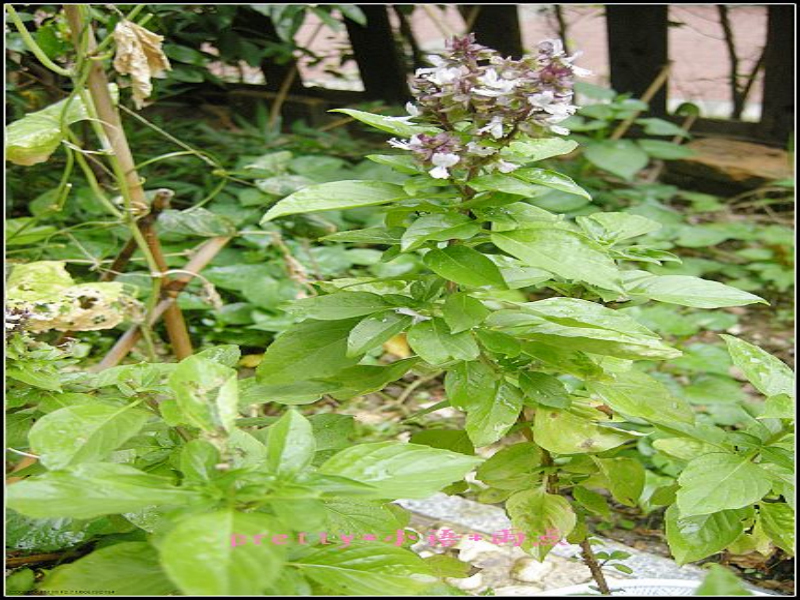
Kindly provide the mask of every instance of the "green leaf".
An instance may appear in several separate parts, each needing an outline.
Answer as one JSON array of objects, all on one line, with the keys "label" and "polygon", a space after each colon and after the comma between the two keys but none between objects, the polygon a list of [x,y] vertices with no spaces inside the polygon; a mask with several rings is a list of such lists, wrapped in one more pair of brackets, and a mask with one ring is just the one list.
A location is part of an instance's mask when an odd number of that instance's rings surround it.
[{"label": "green leaf", "polygon": [[490,310],[484,306],[480,300],[471,297],[465,293],[453,293],[448,296],[443,307],[443,317],[453,334],[468,330],[478,325],[490,314]]},{"label": "green leaf", "polygon": [[372,227],[366,229],[347,231],[342,231],[321,237],[321,240],[370,244],[392,245],[401,243],[401,236],[404,230],[400,227]]},{"label": "green leaf", "polygon": [[350,332],[347,339],[347,357],[354,357],[362,356],[373,349],[378,347],[403,331],[411,324],[412,320],[411,316],[398,314],[392,310],[369,315],[358,323]]},{"label": "green leaf", "polygon": [[490,486],[500,489],[515,490],[528,489],[534,486],[541,479],[542,451],[537,445],[530,442],[524,442],[505,447],[479,466],[476,472],[476,478]]},{"label": "green leaf", "polygon": [[391,508],[391,505],[378,501],[361,501],[336,499],[324,501],[325,518],[327,531],[337,535],[371,535],[392,534],[406,525]]},{"label": "green leaf", "polygon": [[617,290],[621,289],[619,283],[620,274],[614,262],[599,245],[574,232],[564,230],[539,228],[493,233],[491,235],[492,242],[502,250],[523,261],[526,265],[543,269],[566,279],[586,282],[608,289]]},{"label": "green leaf", "polygon": [[677,479],[681,487],[677,494],[677,505],[683,517],[708,514],[723,510],[741,508],[755,503],[768,493],[771,487],[771,482],[767,473],[745,457],[724,453],[711,453],[692,459]]},{"label": "green leaf", "polygon": [[449,369],[445,377],[445,389],[450,405],[461,410],[466,411],[472,406],[476,404],[480,405],[493,401],[498,381],[496,374],[488,365],[479,361],[469,361],[459,363]]},{"label": "green leaf", "polygon": [[124,542],[97,550],[75,562],[57,567],[48,574],[45,580],[38,590],[47,592],[51,595],[71,594],[78,590],[87,594],[94,592],[106,593],[113,590],[113,595],[150,596],[163,596],[174,595],[176,587],[165,575],[159,563],[157,551],[146,542]]},{"label": "green leaf", "polygon": [[771,396],[766,399],[761,413],[758,418],[786,418],[791,419],[795,418],[796,410],[794,399],[786,394],[778,394],[780,395]]},{"label": "green leaf", "polygon": [[533,430],[534,442],[546,450],[560,454],[571,454],[598,453],[618,446],[630,440],[631,436],[622,431],[607,427],[603,427],[583,418],[566,411],[539,408],[536,413]]},{"label": "green leaf", "polygon": [[180,363],[169,378],[169,384],[182,415],[188,423],[208,432],[217,432],[221,429],[228,432],[233,429],[235,420],[238,416],[238,386],[236,370],[200,356],[191,356]]},{"label": "green leaf", "polygon": [[722,551],[731,544],[744,532],[745,526],[743,521],[752,515],[752,509],[725,510],[710,514],[686,517],[681,517],[677,505],[672,505],[667,510],[665,517],[666,536],[672,554],[679,565],[697,561]]},{"label": "green leaf", "polygon": [[560,173],[551,170],[536,168],[524,168],[512,172],[512,176],[526,182],[547,187],[563,192],[584,197],[589,200],[593,199],[586,190],[579,186],[570,178]]},{"label": "green leaf", "polygon": [[338,400],[348,399],[384,389],[388,384],[402,378],[420,359],[416,357],[413,357],[394,362],[387,366],[369,365],[358,365],[344,369],[335,376],[324,380],[337,385],[328,392],[332,397]]},{"label": "green leaf", "polygon": [[[649,135],[674,136],[680,136],[684,137],[688,136],[687,132],[681,127],[669,121],[657,118],[638,118],[635,122],[640,125],[644,125],[644,132]],[[650,142],[655,140],[646,140]]]},{"label": "green leaf", "polygon": [[595,462],[606,479],[608,489],[616,501],[628,506],[636,506],[643,492],[645,483],[645,468],[639,461],[633,458],[620,457],[610,458],[594,458]]},{"label": "green leaf", "polygon": [[599,396],[613,409],[627,416],[638,417],[649,421],[669,424],[677,421],[692,424],[694,420],[694,413],[690,405],[684,400],[672,394],[668,388],[658,380],[641,371],[632,370],[613,374],[613,381],[608,382],[592,381],[587,383],[587,388],[590,392]]},{"label": "green leaf", "polygon": [[475,332],[481,344],[486,350],[504,355],[512,358],[517,356],[521,353],[522,345],[520,341],[514,336],[502,332],[485,329],[479,329]]},{"label": "green leaf", "polygon": [[439,365],[454,360],[463,360],[470,361],[476,359],[480,352],[478,345],[468,331],[454,334],[450,331],[445,321],[439,317],[413,325],[407,332],[407,341],[411,348],[424,360],[432,365]]},{"label": "green leaf", "polygon": [[631,140],[602,140],[604,141],[593,142],[585,148],[584,155],[587,160],[599,168],[629,181],[649,163],[649,155]]},{"label": "green leaf", "polygon": [[575,486],[572,491],[573,498],[584,508],[607,519],[611,519],[611,511],[606,497],[582,486]]},{"label": "green leaf", "polygon": [[531,399],[536,404],[561,409],[566,408],[570,405],[571,401],[568,391],[564,385],[559,379],[552,375],[536,372],[524,372],[520,375],[519,382],[520,386],[526,397]]},{"label": "green leaf", "polygon": [[516,422],[522,410],[523,404],[523,395],[516,387],[504,382],[500,382],[493,397],[482,396],[473,400],[466,409],[467,415],[465,428],[471,440],[476,447],[488,446],[502,438]]},{"label": "green leaf", "polygon": [[8,160],[15,164],[28,166],[46,161],[59,146],[64,138],[62,131],[62,120],[65,127],[82,120],[89,118],[83,102],[78,97],[71,97],[49,106],[39,111],[27,114],[22,118],[8,125],[6,131],[6,155]]},{"label": "green leaf", "polygon": [[452,482],[460,479],[482,460],[451,451],[412,444],[401,444],[393,442],[359,444],[341,451],[325,462],[319,469],[320,473],[344,477],[371,485],[376,489],[370,497],[392,499],[400,498],[417,499],[426,498]]},{"label": "green leaf", "polygon": [[107,458],[109,454],[138,432],[150,416],[146,411],[131,408],[130,406],[118,407],[96,404],[62,408],[40,418],[30,430],[29,439],[32,448],[40,457],[40,461],[49,469],[61,469],[75,463],[100,461]]},{"label": "green leaf", "polygon": [[30,517],[68,517],[86,519],[104,515],[131,512],[153,505],[181,505],[199,498],[195,493],[172,487],[169,479],[149,474],[127,465],[108,463],[88,463],[75,466],[68,472],[51,472],[16,483],[8,489],[8,507]]},{"label": "green leaf", "polygon": [[695,591],[695,596],[717,596],[721,597],[732,596],[749,596],[753,594],[745,588],[742,582],[730,570],[723,566],[718,564],[713,564],[709,566],[709,571],[702,583]]},{"label": "green leaf", "polygon": [[487,318],[486,324],[520,337],[562,348],[568,348],[599,354],[631,359],[643,358],[668,359],[680,356],[680,352],[664,344],[657,335],[622,312],[607,308],[599,304],[579,299],[558,297],[519,305],[517,309],[504,309],[496,311]]},{"label": "green leaf", "polygon": [[423,260],[424,264],[441,277],[465,286],[474,287],[491,286],[505,288],[505,283],[497,266],[489,259],[478,251],[463,245],[456,245],[440,249],[434,249],[425,254]]},{"label": "green leaf", "polygon": [[438,213],[419,217],[410,225],[402,235],[401,250],[405,252],[414,250],[420,247],[427,241],[446,241],[452,239],[467,239],[481,231],[481,227],[467,216],[459,213]]},{"label": "green leaf", "polygon": [[509,146],[509,151],[518,157],[518,159],[528,162],[538,161],[553,157],[570,153],[578,147],[578,143],[572,140],[561,138],[542,138],[520,141],[513,141]]},{"label": "green leaf", "polygon": [[195,207],[184,211],[172,210],[165,210],[159,215],[158,224],[161,238],[165,240],[180,240],[186,237],[205,237],[230,236],[236,234],[236,226],[231,219],[203,208]]},{"label": "green leaf", "polygon": [[696,155],[696,151],[686,146],[682,146],[673,142],[660,140],[642,139],[636,142],[650,157],[663,160],[676,160],[691,157]]},{"label": "green leaf", "polygon": [[494,174],[485,175],[469,180],[468,186],[477,191],[483,191],[498,192],[533,198],[543,195],[546,191],[543,186],[525,181],[513,176],[499,173],[492,173]]},{"label": "green leaf", "polygon": [[260,385],[302,382],[312,379],[335,375],[338,371],[356,364],[360,356],[347,356],[347,342],[350,332],[356,324],[358,320],[330,321],[316,321],[310,320],[291,327],[279,336],[275,340],[267,349],[262,360],[257,369],[256,376]]},{"label": "green leaf", "polygon": [[401,200],[409,198],[402,187],[396,184],[377,181],[344,180],[319,184],[306,187],[276,203],[266,214],[262,220],[262,224],[279,217],[288,215],[378,205]]},{"label": "green leaf", "polygon": [[439,131],[437,128],[430,126],[409,124],[399,120],[397,117],[391,117],[379,115],[353,109],[334,109],[328,112],[337,112],[345,114],[359,121],[385,132],[404,137],[412,137],[410,136],[426,133],[435,133]]},{"label": "green leaf", "polygon": [[763,394],[768,397],[784,394],[794,399],[795,377],[790,368],[779,359],[771,355],[759,347],[732,336],[722,334],[721,336],[725,341],[734,364],[740,369],[750,383]]},{"label": "green leaf", "polygon": [[332,294],[310,297],[295,301],[287,308],[302,317],[325,321],[340,320],[369,315],[386,309],[391,306],[381,296],[366,292],[338,292]]},{"label": "green leaf", "polygon": [[788,504],[775,502],[763,502],[759,504],[759,520],[764,530],[776,546],[780,548],[790,555],[795,555],[795,512]]},{"label": "green leaf", "polygon": [[552,549],[552,545],[541,544],[532,546],[531,541],[543,535],[554,536],[554,543],[568,535],[574,528],[576,524],[576,516],[567,499],[562,496],[546,493],[543,488],[539,487],[534,489],[518,492],[511,496],[506,503],[506,510],[514,527],[522,531],[526,536],[526,541],[522,544],[523,549],[530,550],[534,558],[541,562]]},{"label": "green leaf", "polygon": [[698,308],[715,308],[745,305],[755,303],[768,304],[765,300],[755,295],[726,285],[719,282],[692,276],[674,275],[657,276],[641,271],[628,271],[625,275],[625,289],[627,294],[633,298],[642,297],[663,302]]},{"label": "green leaf", "polygon": [[587,234],[600,242],[613,243],[654,232],[662,228],[662,224],[640,215],[618,212],[601,212],[586,216],[577,216],[576,221]]},{"label": "green leaf", "polygon": [[454,451],[471,456],[475,454],[475,448],[468,435],[464,430],[457,430],[434,428],[417,432],[410,437],[410,443]]},{"label": "green leaf", "polygon": [[279,523],[264,513],[244,513],[226,510],[212,513],[192,515],[176,525],[161,542],[159,549],[162,565],[171,580],[187,595],[263,595],[280,574],[285,552],[282,544],[273,542],[273,536],[285,533]]},{"label": "green leaf", "polygon": [[316,451],[316,443],[311,424],[308,420],[295,410],[288,410],[277,422],[269,427],[267,443],[267,464],[271,471],[280,476],[294,476],[300,473],[310,465]]},{"label": "green leaf", "polygon": [[428,587],[436,583],[430,567],[418,556],[409,550],[382,543],[370,543],[358,542],[346,547],[323,547],[301,557],[296,563],[300,572],[320,585],[330,594],[348,596],[371,596],[414,595],[420,594]]}]

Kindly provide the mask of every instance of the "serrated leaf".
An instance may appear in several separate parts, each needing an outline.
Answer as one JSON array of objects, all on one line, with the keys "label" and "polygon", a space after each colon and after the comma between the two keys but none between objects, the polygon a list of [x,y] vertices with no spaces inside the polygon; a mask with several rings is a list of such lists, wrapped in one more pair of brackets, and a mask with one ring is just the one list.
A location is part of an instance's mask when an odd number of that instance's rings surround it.
[{"label": "serrated leaf", "polygon": [[412,318],[407,315],[402,315],[391,310],[387,310],[366,317],[357,324],[350,332],[347,339],[347,357],[359,357],[384,343],[405,330],[412,322]]},{"label": "serrated leaf", "polygon": [[316,451],[316,443],[311,423],[296,410],[288,410],[278,421],[269,427],[267,442],[267,458],[266,463],[272,472],[280,476],[294,476],[301,472],[310,465]]},{"label": "serrated leaf", "polygon": [[537,168],[524,168],[512,172],[512,176],[528,183],[543,186],[570,194],[581,196],[589,200],[592,199],[591,195],[584,189],[578,185],[569,177],[555,171]]},{"label": "serrated leaf", "polygon": [[435,318],[430,320],[415,324],[407,331],[407,341],[411,348],[424,360],[432,365],[439,365],[454,360],[461,360],[470,361],[476,359],[480,352],[478,345],[468,331],[453,334],[443,319]]},{"label": "serrated leaf", "polygon": [[716,308],[732,306],[740,306],[755,303],[768,304],[765,300],[755,295],[715,281],[703,279],[699,277],[679,275],[654,275],[641,271],[630,271],[625,274],[625,289],[627,294],[632,297],[642,297],[663,302],[698,308]]},{"label": "serrated leaf", "polygon": [[540,448],[531,442],[522,442],[504,448],[480,465],[476,473],[476,478],[490,486],[500,489],[516,490],[527,489],[535,485],[541,477],[540,471],[542,466],[542,452]]},{"label": "serrated leaf", "polygon": [[476,250],[462,245],[457,245],[439,249],[433,249],[424,256],[423,263],[441,277],[465,286],[474,287],[491,286],[504,288],[505,283],[497,266],[488,258]]},{"label": "serrated leaf", "polygon": [[746,509],[724,510],[710,514],[686,517],[681,516],[676,505],[672,505],[667,510],[665,516],[665,524],[667,540],[672,554],[679,565],[697,561],[720,552],[735,541],[744,531],[744,521],[752,513],[752,509]]},{"label": "serrated leaf", "polygon": [[488,446],[502,438],[516,422],[522,410],[523,404],[523,395],[516,387],[501,381],[496,388],[493,396],[483,396],[473,399],[466,409],[467,414],[465,428],[471,440],[476,447]]},{"label": "serrated leaf", "polygon": [[493,243],[506,252],[519,259],[529,266],[543,269],[566,279],[587,282],[610,290],[620,290],[620,274],[614,262],[599,245],[573,232],[564,230],[541,228],[492,233],[491,238]]},{"label": "serrated leaf", "polygon": [[70,594],[76,589],[86,594],[97,593],[107,593],[111,589],[115,595],[145,596],[166,596],[175,594],[176,587],[167,577],[160,565],[157,551],[150,544],[143,542],[124,542],[96,550],[89,555],[69,564],[59,566],[50,572],[38,590],[47,592],[51,595]]},{"label": "serrated leaf", "polygon": [[509,151],[520,158],[530,162],[542,160],[556,156],[567,154],[571,152],[578,147],[578,143],[573,140],[562,138],[543,138],[510,142]]},{"label": "serrated leaf", "polygon": [[196,493],[172,487],[170,479],[148,474],[127,465],[108,463],[87,463],[75,466],[68,472],[51,472],[15,483],[8,491],[8,506],[25,515],[33,517],[67,517],[85,519],[111,514],[133,512],[152,505],[181,505],[199,499]]},{"label": "serrated leaf", "polygon": [[597,142],[593,142],[584,150],[584,155],[589,162],[602,169],[629,181],[649,163],[649,155],[631,140],[604,140]]},{"label": "serrated leaf", "polygon": [[256,376],[261,385],[290,384],[335,375],[338,371],[356,364],[360,356],[347,356],[347,338],[358,320],[351,319],[342,321],[316,321],[310,320],[293,326],[280,335],[267,349],[262,360],[257,369]]},{"label": "serrated leaf", "polygon": [[587,382],[587,389],[600,397],[613,409],[629,416],[642,418],[654,422],[663,422],[669,424],[678,421],[690,424],[694,422],[694,412],[686,401],[672,394],[666,386],[656,379],[640,371],[631,370],[626,372],[612,374],[613,381],[606,382],[596,381]]},{"label": "serrated leaf", "polygon": [[643,492],[645,483],[645,468],[637,459],[624,457],[601,458],[594,457],[594,461],[599,466],[601,473],[605,476],[608,489],[616,501],[628,506],[636,506]]},{"label": "serrated leaf", "polygon": [[795,512],[788,504],[775,502],[764,502],[759,504],[759,520],[764,530],[776,546],[793,556],[795,552]]},{"label": "serrated leaf", "polygon": [[490,310],[484,306],[481,301],[464,293],[453,293],[448,296],[444,304],[442,311],[443,317],[450,329],[452,333],[456,334],[474,327],[478,325],[490,314]]},{"label": "serrated leaf", "polygon": [[198,356],[192,356],[181,361],[169,377],[169,385],[173,392],[178,408],[186,422],[207,432],[231,431],[238,416],[238,384],[236,371],[217,362]]},{"label": "serrated leaf", "polygon": [[723,510],[741,508],[756,502],[769,492],[771,484],[768,474],[745,457],[724,453],[711,453],[692,459],[677,479],[681,487],[677,494],[677,505],[683,517],[708,514]]},{"label": "serrated leaf", "polygon": [[531,541],[545,535],[554,537],[554,543],[567,536],[574,528],[576,524],[576,516],[566,497],[547,493],[543,488],[539,487],[534,489],[518,492],[511,496],[506,503],[506,510],[514,527],[525,533],[526,539],[522,547],[530,550],[534,558],[541,562],[552,549],[552,545],[533,545]]},{"label": "serrated leaf", "polygon": [[382,543],[370,543],[358,542],[344,548],[334,546],[315,550],[299,559],[297,563],[302,573],[320,585],[329,593],[335,595],[357,595],[372,596],[421,594],[427,588],[438,581],[433,577],[431,568],[418,556],[409,550]]},{"label": "serrated leaf", "polygon": [[725,341],[734,364],[740,369],[754,387],[767,397],[785,394],[793,399],[795,394],[795,377],[790,368],[779,359],[771,355],[759,347],[732,336],[723,334],[721,336]]},{"label": "serrated leaf", "polygon": [[550,298],[545,300],[522,304],[514,309],[502,309],[494,312],[486,320],[486,324],[521,338],[564,348],[629,359],[645,358],[666,359],[680,357],[680,352],[668,346],[654,333],[625,314],[593,302],[571,298]]},{"label": "serrated leaf", "polygon": [[[284,533],[283,528],[274,518],[263,513],[244,513],[231,510],[225,510],[213,513],[192,515],[180,522],[168,533],[159,546],[159,551],[163,567],[170,578],[185,595],[263,595],[271,584],[278,579],[284,560],[285,551],[282,545],[273,543],[270,537]],[[257,544],[253,537],[259,534],[267,539]]]},{"label": "serrated leaf", "polygon": [[87,404],[59,409],[40,418],[30,430],[29,439],[32,449],[39,455],[41,463],[50,469],[61,469],[75,463],[100,461],[138,432],[150,416],[146,411],[135,409],[128,406],[122,407],[93,404]]},{"label": "serrated leaf", "polygon": [[622,431],[607,427],[602,427],[593,422],[566,411],[548,408],[539,408],[536,413],[533,430],[534,442],[546,450],[560,454],[573,454],[598,453],[618,446],[630,440],[631,436]]},{"label": "serrated leaf", "polygon": [[409,198],[402,187],[396,184],[377,181],[344,180],[319,184],[306,187],[283,199],[277,203],[269,210],[261,221],[262,224],[279,217],[295,214],[378,205],[403,200]]},{"label": "serrated leaf", "polygon": [[366,292],[350,292],[344,291],[331,294],[306,298],[295,301],[288,308],[291,312],[296,313],[302,317],[325,321],[331,321],[347,319],[368,315],[385,310],[391,306],[379,295]]},{"label": "serrated leaf", "polygon": [[345,114],[357,120],[377,129],[399,136],[406,137],[427,133],[435,133],[439,131],[436,127],[421,125],[415,125],[402,121],[397,117],[391,117],[382,115],[378,115],[354,109],[334,109],[328,112],[336,112]]},{"label": "serrated leaf", "polygon": [[526,397],[528,398],[535,404],[561,409],[566,408],[570,405],[571,401],[568,391],[564,385],[559,379],[552,375],[536,372],[522,372],[519,379],[520,386]]},{"label": "serrated leaf", "polygon": [[344,477],[374,486],[371,497],[390,499],[402,498],[415,499],[426,498],[450,483],[460,479],[479,463],[481,459],[450,451],[412,444],[401,444],[393,442],[362,443],[341,451],[326,461],[319,469],[320,473]]}]

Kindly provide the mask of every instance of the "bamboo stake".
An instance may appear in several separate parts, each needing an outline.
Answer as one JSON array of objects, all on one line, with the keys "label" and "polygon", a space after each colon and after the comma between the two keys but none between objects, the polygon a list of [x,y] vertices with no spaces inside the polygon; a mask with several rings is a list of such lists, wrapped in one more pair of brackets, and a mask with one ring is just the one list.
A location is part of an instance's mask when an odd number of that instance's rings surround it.
[{"label": "bamboo stake", "polygon": [[[111,160],[128,210],[132,213],[127,216],[133,221],[135,214],[146,214],[150,210],[140,178],[136,170],[133,156],[118,112],[109,91],[109,81],[101,60],[96,60],[94,56],[98,47],[90,22],[83,19],[87,5],[63,5],[69,23],[75,47],[79,50],[86,42],[86,54],[90,61],[87,83],[91,101],[105,136],[104,143],[112,153]],[[150,220],[140,229],[136,223],[131,223],[132,234],[148,261],[151,271],[151,277],[159,279],[153,283],[153,297],[149,306],[151,312],[168,282],[163,275],[167,267],[159,241],[155,234]],[[174,351],[180,359],[192,354],[192,347],[184,319],[179,307],[174,304],[164,316],[169,337]]]},{"label": "bamboo stake", "polygon": [[[671,62],[664,66],[659,74],[653,81],[639,100],[645,102],[649,102],[667,81],[671,67]],[[613,140],[617,140],[621,139],[631,126],[642,111],[637,111],[627,119],[620,123],[611,135],[609,139]]]},{"label": "bamboo stake", "polygon": [[[203,269],[232,238],[228,237],[216,237],[201,245],[195,254],[182,271],[186,273],[177,277],[171,281],[168,288],[169,296],[160,301],[150,315],[147,325],[151,326],[175,303],[178,293]],[[97,372],[115,366],[124,359],[142,335],[140,325],[135,325],[122,335],[101,362],[90,370]]]}]

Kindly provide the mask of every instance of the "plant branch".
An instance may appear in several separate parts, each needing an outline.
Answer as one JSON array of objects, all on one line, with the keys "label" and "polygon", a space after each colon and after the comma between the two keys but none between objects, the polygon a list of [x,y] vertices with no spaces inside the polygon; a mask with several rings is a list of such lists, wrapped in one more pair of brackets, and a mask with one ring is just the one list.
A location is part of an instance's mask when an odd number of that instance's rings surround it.
[{"label": "plant branch", "polygon": [[610,589],[600,566],[595,556],[588,538],[579,543],[581,549],[582,559],[589,569],[593,578],[597,584],[600,591],[603,595],[611,595]]}]

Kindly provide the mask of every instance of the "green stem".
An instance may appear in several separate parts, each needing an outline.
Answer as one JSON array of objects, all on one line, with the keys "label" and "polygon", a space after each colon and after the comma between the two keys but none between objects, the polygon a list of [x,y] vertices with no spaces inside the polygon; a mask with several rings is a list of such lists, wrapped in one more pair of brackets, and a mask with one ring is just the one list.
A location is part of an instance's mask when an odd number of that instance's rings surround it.
[{"label": "green stem", "polygon": [[9,3],[4,6],[8,12],[9,16],[20,34],[26,46],[44,66],[58,75],[71,78],[74,74],[69,70],[64,68],[54,63],[41,48],[30,34],[14,8]]}]

